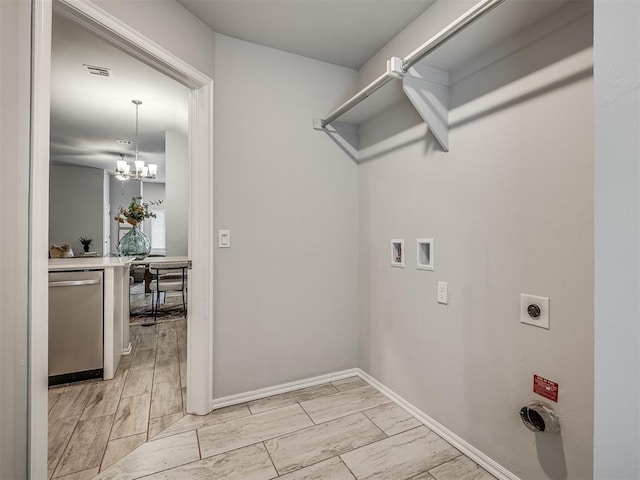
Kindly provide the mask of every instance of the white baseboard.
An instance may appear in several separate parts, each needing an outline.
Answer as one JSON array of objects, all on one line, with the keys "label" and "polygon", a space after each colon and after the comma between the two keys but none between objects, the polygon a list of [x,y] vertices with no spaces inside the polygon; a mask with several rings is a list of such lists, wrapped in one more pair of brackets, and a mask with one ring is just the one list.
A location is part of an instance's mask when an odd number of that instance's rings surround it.
[{"label": "white baseboard", "polygon": [[359,370],[354,368],[333,373],[323,375],[279,385],[223,397],[211,400],[211,410],[250,401],[296,390],[342,379],[357,375]]},{"label": "white baseboard", "polygon": [[521,480],[517,476],[464,440],[460,437],[426,414],[361,369],[357,368],[355,373],[417,419],[430,429],[497,478],[503,480]]},{"label": "white baseboard", "polygon": [[129,343],[128,348],[122,350],[121,355],[129,355],[132,351],[132,345],[133,344]]}]

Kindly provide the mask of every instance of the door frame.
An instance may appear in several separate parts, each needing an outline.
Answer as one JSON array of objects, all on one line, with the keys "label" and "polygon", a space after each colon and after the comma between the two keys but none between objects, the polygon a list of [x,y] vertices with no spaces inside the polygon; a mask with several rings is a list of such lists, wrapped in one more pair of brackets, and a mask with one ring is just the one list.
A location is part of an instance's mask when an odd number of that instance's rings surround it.
[{"label": "door frame", "polygon": [[187,412],[202,415],[209,413],[213,394],[212,388],[213,330],[214,236],[213,91],[214,85],[212,79],[88,0],[57,0],[54,5],[51,0],[32,0],[32,73],[29,243],[29,442],[29,478],[47,478],[47,442],[48,396],[47,392],[48,352],[48,260],[49,186],[49,156],[51,36],[53,10],[77,22],[113,45],[190,88],[189,103],[189,151],[190,173],[189,253],[193,266],[189,280],[190,299],[188,320],[187,379]]}]

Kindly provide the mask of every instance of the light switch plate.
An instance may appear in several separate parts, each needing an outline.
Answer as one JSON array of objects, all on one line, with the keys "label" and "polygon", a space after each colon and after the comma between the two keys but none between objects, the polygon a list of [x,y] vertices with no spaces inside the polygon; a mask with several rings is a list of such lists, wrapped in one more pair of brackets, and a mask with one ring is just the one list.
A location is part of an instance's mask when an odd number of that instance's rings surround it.
[{"label": "light switch plate", "polygon": [[[550,328],[550,299],[547,297],[543,297],[525,294],[521,294],[520,309],[520,322],[524,324],[530,325],[549,330]],[[530,315],[530,310],[533,315]],[[537,306],[539,310],[534,307]],[[537,317],[535,315],[539,313]],[[531,309],[528,307],[532,306]]]},{"label": "light switch plate", "polygon": [[219,230],[219,248],[230,248],[231,244],[230,234],[230,230]]},{"label": "light switch plate", "polygon": [[438,303],[444,304],[448,304],[448,286],[447,282],[439,281],[438,280],[437,289],[437,299]]}]

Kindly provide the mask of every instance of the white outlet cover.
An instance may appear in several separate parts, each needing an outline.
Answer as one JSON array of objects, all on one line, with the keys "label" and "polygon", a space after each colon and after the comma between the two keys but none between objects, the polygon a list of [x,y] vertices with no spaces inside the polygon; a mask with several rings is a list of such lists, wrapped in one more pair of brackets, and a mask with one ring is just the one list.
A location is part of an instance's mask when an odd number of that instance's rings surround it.
[{"label": "white outlet cover", "polygon": [[447,282],[439,281],[438,280],[437,287],[437,302],[441,304],[448,304],[448,286]]},{"label": "white outlet cover", "polygon": [[[526,294],[521,294],[520,303],[520,321],[521,323],[549,330],[550,328],[550,299],[547,297],[543,297]],[[529,315],[528,310],[529,305],[537,305],[540,309],[540,315],[536,318]]]}]

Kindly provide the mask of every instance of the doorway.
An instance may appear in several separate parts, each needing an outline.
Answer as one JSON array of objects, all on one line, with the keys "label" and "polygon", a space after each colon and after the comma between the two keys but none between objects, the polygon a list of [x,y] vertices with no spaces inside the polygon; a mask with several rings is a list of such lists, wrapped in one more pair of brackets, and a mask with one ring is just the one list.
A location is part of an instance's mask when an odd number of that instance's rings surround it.
[{"label": "doorway", "polygon": [[61,0],[53,5],[45,0],[35,0],[33,4],[34,34],[33,40],[32,103],[32,140],[30,198],[31,202],[30,225],[29,305],[30,309],[29,342],[29,466],[31,478],[47,478],[47,376],[48,312],[47,291],[48,211],[50,98],[51,32],[53,10],[81,25],[113,45],[165,74],[189,88],[189,195],[190,211],[188,253],[193,265],[189,280],[190,292],[187,363],[187,412],[197,414],[209,413],[212,396],[211,362],[213,307],[212,300],[213,282],[213,147],[211,139],[213,122],[213,80],[141,35],[133,29],[90,3],[80,0]]}]

